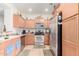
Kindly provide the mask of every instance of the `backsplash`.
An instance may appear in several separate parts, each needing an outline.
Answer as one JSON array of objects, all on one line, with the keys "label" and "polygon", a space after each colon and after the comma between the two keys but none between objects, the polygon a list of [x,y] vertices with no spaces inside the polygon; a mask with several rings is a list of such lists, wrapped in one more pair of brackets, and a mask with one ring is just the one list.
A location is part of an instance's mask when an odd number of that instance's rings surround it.
[{"label": "backsplash", "polygon": [[[38,30],[35,28],[28,28],[26,29],[16,28],[16,31],[15,32],[19,34],[22,34],[22,31],[25,30],[27,34],[28,33],[33,33],[33,34]],[[43,31],[45,33],[49,32],[49,28],[44,28],[39,30]]]}]

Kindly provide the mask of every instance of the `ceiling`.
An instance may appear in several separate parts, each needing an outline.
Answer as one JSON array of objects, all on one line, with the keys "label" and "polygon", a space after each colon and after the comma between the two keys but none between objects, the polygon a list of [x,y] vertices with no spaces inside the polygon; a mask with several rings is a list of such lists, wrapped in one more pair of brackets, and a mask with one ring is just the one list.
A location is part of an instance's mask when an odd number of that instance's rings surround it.
[{"label": "ceiling", "polygon": [[[46,3],[12,3],[13,6],[17,8],[20,12],[27,15],[30,14],[51,14],[51,13],[53,9],[54,4],[50,3],[52,4]],[[29,8],[33,9],[32,10],[30,13]],[[46,13],[45,9],[49,9],[48,10]]]}]

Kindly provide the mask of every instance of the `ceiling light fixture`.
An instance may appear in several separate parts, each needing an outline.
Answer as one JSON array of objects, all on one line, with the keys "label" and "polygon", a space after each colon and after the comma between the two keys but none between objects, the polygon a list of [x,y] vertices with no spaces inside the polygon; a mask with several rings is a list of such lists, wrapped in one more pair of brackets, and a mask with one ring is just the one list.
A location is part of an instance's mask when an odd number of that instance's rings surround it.
[{"label": "ceiling light fixture", "polygon": [[29,8],[30,13],[32,10],[32,8]]},{"label": "ceiling light fixture", "polygon": [[45,11],[48,12],[48,8],[45,8]]}]

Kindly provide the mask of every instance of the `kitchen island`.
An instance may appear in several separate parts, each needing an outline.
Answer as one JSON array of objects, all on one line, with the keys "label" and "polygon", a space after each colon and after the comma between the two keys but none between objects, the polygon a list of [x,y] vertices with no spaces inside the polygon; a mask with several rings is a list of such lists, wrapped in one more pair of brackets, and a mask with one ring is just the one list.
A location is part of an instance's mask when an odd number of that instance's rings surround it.
[{"label": "kitchen island", "polygon": [[[17,35],[13,35],[9,36],[9,39],[4,39],[4,37],[0,37],[0,56],[15,56],[19,54],[21,50],[22,51],[26,45],[35,45],[35,35],[30,33],[26,33],[28,34]],[[44,38],[44,45],[49,45],[49,33],[45,33]]]},{"label": "kitchen island", "polygon": [[9,36],[9,39],[5,39],[2,37],[0,37],[0,56],[14,56],[18,55],[18,54],[21,50],[21,36],[24,36],[22,35],[11,35],[13,36]]}]

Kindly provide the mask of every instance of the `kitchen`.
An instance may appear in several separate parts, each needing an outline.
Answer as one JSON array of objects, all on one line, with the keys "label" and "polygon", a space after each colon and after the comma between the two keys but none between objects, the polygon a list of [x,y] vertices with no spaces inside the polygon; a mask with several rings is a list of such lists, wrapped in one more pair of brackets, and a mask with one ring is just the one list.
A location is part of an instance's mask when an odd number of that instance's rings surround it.
[{"label": "kitchen", "polygon": [[[79,5],[78,3],[71,4],[73,3],[66,4],[62,3],[1,3],[0,6],[0,56],[62,56],[75,55],[79,55],[78,50],[79,49],[78,46],[78,33],[79,35],[78,26],[78,20],[79,12],[78,14],[79,8],[78,9]],[[71,49],[71,51],[67,51],[70,49]],[[72,41],[71,39],[72,36]],[[74,29],[73,27],[74,25]],[[70,20],[72,21],[69,21]],[[73,51],[74,50],[76,51]]]},{"label": "kitchen", "polygon": [[[27,46],[34,46],[34,48],[38,48],[39,49],[38,52],[40,49],[43,49],[45,47],[45,44],[47,46],[49,45],[49,38],[50,38],[50,35],[49,35],[49,25],[50,25],[49,16],[48,15],[52,16],[50,14],[47,14],[51,12],[48,12],[48,9],[44,6],[47,5],[48,8],[50,7],[50,4],[43,4],[42,2],[41,4],[32,4],[32,3],[29,3],[27,4],[27,3],[26,4],[20,3],[20,4],[14,3],[14,4],[2,4],[0,6],[1,7],[1,13],[0,12],[2,19],[0,19],[1,21],[3,21],[1,22],[2,24],[1,25],[2,27],[1,27],[1,38],[0,38],[0,43],[1,45],[0,45],[0,55],[9,56],[12,55],[12,56],[20,55],[21,52],[24,50],[25,47],[27,47]],[[44,7],[39,7],[42,9],[46,8],[46,9],[44,10],[44,12],[39,10],[39,9],[36,9],[37,10],[37,12],[35,11],[34,10],[32,11],[32,8],[34,9],[35,7],[37,8],[40,5]],[[27,9],[25,12],[29,14],[24,15],[21,13],[22,12],[22,10],[24,10]],[[22,8],[22,10],[20,9],[20,11],[18,11],[19,6],[20,8]],[[25,6],[27,6],[25,9],[23,9],[24,7],[23,6],[25,5]],[[43,15],[44,17],[40,16]],[[15,8],[15,6],[18,6]],[[43,14],[46,14],[46,15],[43,15]],[[20,5],[22,6],[20,7]],[[41,14],[43,12],[43,14]],[[35,15],[34,13],[36,13]],[[35,5],[38,5],[38,6]],[[28,5],[30,5],[28,6]],[[26,16],[26,15],[28,15]],[[4,24],[6,24],[4,25]],[[44,54],[42,53],[42,54]],[[42,4],[42,5],[41,4]],[[23,8],[22,7],[23,7]],[[16,9],[17,8],[17,9]],[[27,8],[28,8],[28,9]],[[32,13],[33,13],[33,14]],[[8,14],[8,15],[7,14]],[[3,22],[3,23],[2,22]],[[27,52],[26,52],[27,53]],[[23,54],[22,55],[23,55]]]}]

